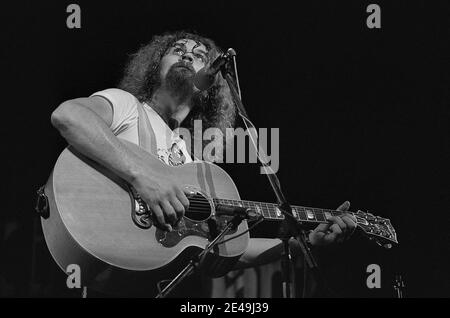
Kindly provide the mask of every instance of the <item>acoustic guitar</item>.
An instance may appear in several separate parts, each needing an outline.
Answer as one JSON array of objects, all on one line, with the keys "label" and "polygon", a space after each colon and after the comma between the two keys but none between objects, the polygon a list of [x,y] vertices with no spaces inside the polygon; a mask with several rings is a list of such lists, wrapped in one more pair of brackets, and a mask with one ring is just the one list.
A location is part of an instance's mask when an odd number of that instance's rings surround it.
[{"label": "acoustic guitar", "polygon": [[[205,162],[195,162],[169,168],[174,170],[181,185],[190,190],[190,205],[183,218],[171,232],[164,231],[156,227],[150,211],[145,203],[129,184],[107,169],[79,153],[70,145],[59,156],[42,194],[47,206],[42,218],[42,227],[46,242],[52,256],[65,273],[69,265],[75,264],[80,267],[82,284],[102,291],[130,293],[152,291],[158,281],[171,278],[187,264],[188,260],[206,246],[231,220],[232,216],[219,216],[216,212],[217,204],[248,208],[270,221],[281,221],[285,218],[276,204],[241,200],[237,189],[231,177],[222,169],[216,165]],[[206,257],[202,266],[211,277],[223,276],[232,268],[246,249],[249,241],[248,224],[245,220],[223,238],[224,243],[220,244]],[[350,212],[357,218],[357,228],[381,245],[388,247],[397,243],[397,235],[389,220],[360,211]],[[342,215],[340,211],[297,206],[292,206],[292,212],[298,221],[311,224],[326,223],[331,216]],[[128,150],[139,152],[143,156],[153,156],[134,144],[123,141]]]}]

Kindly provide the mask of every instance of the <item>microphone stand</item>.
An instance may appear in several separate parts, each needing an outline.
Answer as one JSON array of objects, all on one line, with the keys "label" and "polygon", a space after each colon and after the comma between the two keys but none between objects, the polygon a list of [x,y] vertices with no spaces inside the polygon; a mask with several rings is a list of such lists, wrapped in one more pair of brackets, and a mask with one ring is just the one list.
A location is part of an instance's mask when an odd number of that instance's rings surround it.
[{"label": "microphone stand", "polygon": [[233,218],[216,237],[213,241],[212,241],[198,254],[193,256],[186,267],[161,291],[159,293],[155,298],[164,298],[184,279],[194,272],[195,269],[199,267],[208,254],[219,242],[228,232],[232,230],[237,228],[240,223],[246,218],[246,214],[235,214]]},{"label": "microphone stand", "polygon": [[[291,237],[295,238],[298,242],[307,264],[313,273],[319,274],[319,267],[311,251],[307,242],[307,234],[302,223],[297,220],[296,216],[293,215],[291,206],[286,199],[281,189],[280,182],[276,174],[270,166],[261,159],[261,152],[266,159],[267,157],[263,149],[259,149],[251,133],[249,133],[249,137],[254,147],[259,161],[262,165],[268,178],[270,184],[277,198],[279,208],[284,217],[280,232],[280,238],[283,243],[284,251],[282,259],[282,269],[284,278],[283,287],[283,298],[295,298],[295,279],[293,268],[291,250],[289,245],[289,241]],[[229,49],[230,57],[226,63],[221,68],[221,73],[223,77],[227,82],[239,114],[247,128],[247,121],[251,123],[249,119],[241,98],[232,76],[233,69],[229,66],[232,58],[236,67],[235,58],[236,53],[233,49]]]}]

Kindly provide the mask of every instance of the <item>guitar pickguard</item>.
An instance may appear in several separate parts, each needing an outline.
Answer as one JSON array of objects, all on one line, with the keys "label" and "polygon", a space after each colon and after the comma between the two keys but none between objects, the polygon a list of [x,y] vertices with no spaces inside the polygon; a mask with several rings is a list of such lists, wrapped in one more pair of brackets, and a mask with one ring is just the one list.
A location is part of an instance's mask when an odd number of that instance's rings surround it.
[{"label": "guitar pickguard", "polygon": [[184,238],[188,236],[193,235],[203,237],[209,239],[209,227],[207,223],[203,221],[201,222],[197,222],[184,218],[173,228],[172,232],[168,232],[157,228],[155,235],[157,241],[166,247],[172,247],[176,245]]},{"label": "guitar pickguard", "polygon": [[[160,243],[165,247],[172,247],[176,245],[184,238],[191,235],[205,238],[211,241],[215,237],[217,233],[212,233],[223,230],[231,218],[227,217],[213,217],[207,221],[193,221],[187,218],[183,218],[173,229],[171,232],[169,232],[159,229],[155,231],[156,240]],[[233,230],[228,233],[231,234],[236,233],[236,230]],[[211,227],[216,227],[215,229],[211,229]]]},{"label": "guitar pickguard", "polygon": [[[205,193],[200,190],[190,186],[191,193],[188,197],[190,201],[190,207],[186,214],[170,232],[157,228],[155,232],[156,241],[166,247],[171,247],[175,246],[184,238],[190,236],[197,236],[205,238],[211,241],[219,232],[225,228],[227,224],[231,219],[230,217],[215,217],[215,208],[213,200]],[[132,220],[140,229],[149,229],[153,226],[152,213],[148,206],[141,198],[134,188],[129,185],[129,191],[130,197],[134,202],[134,207],[131,212]],[[207,212],[203,210],[205,206],[208,206]],[[235,229],[228,234],[236,233]]]}]

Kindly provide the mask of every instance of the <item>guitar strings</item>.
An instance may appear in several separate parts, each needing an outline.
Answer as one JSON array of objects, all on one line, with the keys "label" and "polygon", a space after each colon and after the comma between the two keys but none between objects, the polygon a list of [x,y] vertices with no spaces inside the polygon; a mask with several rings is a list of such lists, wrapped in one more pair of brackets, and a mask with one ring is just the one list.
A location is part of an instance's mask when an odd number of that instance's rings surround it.
[{"label": "guitar strings", "polygon": [[[192,203],[192,207],[188,208],[190,212],[205,213],[210,213],[211,207],[210,203],[204,197],[200,196],[196,196],[189,199],[190,203]],[[331,210],[326,211],[309,208],[317,215],[323,215],[327,212],[334,216],[343,214],[343,211]],[[262,211],[267,210],[267,212],[272,213],[271,209],[276,205],[270,204],[270,206],[265,206],[261,205]],[[220,199],[213,199],[213,202],[217,204],[218,202],[220,205]],[[301,212],[306,213],[305,208],[302,208]],[[236,200],[229,200],[234,203]],[[352,212],[348,212],[346,213],[355,214]],[[248,204],[251,207],[250,201]],[[247,201],[241,201],[245,203]]]},{"label": "guitar strings", "polygon": [[[311,208],[303,207],[299,207],[295,210],[300,210],[300,212],[302,212],[306,213],[306,209],[310,210],[314,212],[314,214],[322,214],[329,213],[333,215],[340,215],[344,213],[343,211],[334,210],[330,210]],[[192,198],[188,201],[199,204],[210,205],[208,201],[202,197],[198,198]],[[275,205],[277,204],[265,203],[259,203],[261,204],[259,206],[263,209],[268,209],[270,212],[270,209],[278,207]],[[228,200],[237,205],[239,205],[236,203],[240,202],[243,206],[247,205],[251,207],[252,207],[252,203],[246,201]],[[213,199],[214,204],[221,204],[220,202],[225,199]],[[347,213],[354,214],[354,212],[346,211],[345,212]],[[266,206],[262,205],[265,204]]]}]

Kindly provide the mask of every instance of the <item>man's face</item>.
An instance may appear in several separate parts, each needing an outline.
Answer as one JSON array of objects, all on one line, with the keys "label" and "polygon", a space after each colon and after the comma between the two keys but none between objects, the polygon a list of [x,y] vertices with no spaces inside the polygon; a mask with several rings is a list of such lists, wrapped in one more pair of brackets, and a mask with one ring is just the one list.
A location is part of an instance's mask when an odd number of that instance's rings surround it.
[{"label": "man's face", "polygon": [[202,43],[188,39],[180,39],[173,44],[168,50],[161,60],[160,67],[160,74],[163,86],[182,101],[189,99],[195,93],[199,91],[193,84],[194,75],[208,63],[207,49]]},{"label": "man's face", "polygon": [[170,68],[175,64],[183,64],[189,68],[196,73],[207,64],[208,60],[208,52],[205,46],[201,43],[193,40],[187,39],[180,39],[173,44],[168,50],[164,56],[161,61],[161,75],[164,80]]}]

